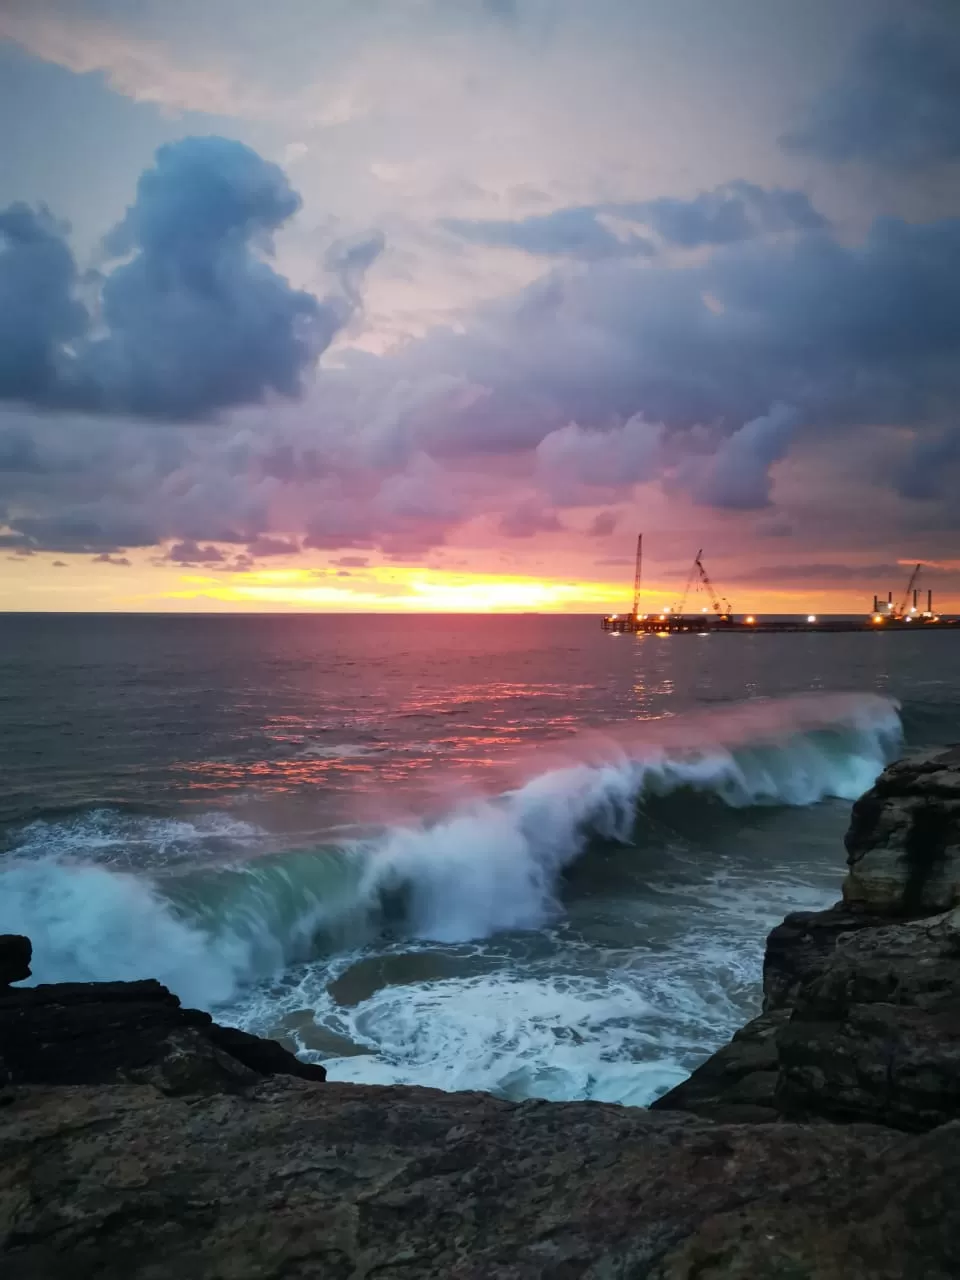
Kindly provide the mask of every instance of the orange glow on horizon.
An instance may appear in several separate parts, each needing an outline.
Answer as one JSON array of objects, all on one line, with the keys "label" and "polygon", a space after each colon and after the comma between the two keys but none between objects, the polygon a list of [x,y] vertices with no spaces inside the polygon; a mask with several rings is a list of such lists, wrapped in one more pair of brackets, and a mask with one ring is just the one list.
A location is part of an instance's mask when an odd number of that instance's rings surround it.
[{"label": "orange glow on horizon", "polygon": [[568,611],[577,606],[597,610],[622,591],[620,584],[547,580],[515,575],[492,575],[400,566],[393,568],[371,568],[345,586],[334,576],[303,569],[256,571],[224,579],[197,575],[181,578],[185,588],[164,594],[168,600],[211,598],[219,601],[324,610],[459,613]]},{"label": "orange glow on horizon", "polygon": [[[128,553],[129,562],[99,562],[89,554],[62,553],[57,557],[8,558],[0,575],[0,611],[111,612],[235,612],[278,613],[291,612],[467,614],[521,613],[624,614],[632,609],[632,583],[624,580],[619,567],[598,581],[592,576],[597,567],[591,557],[531,556],[528,565],[515,555],[512,572],[485,572],[486,549],[451,550],[462,557],[457,568],[410,563],[364,563],[365,556],[315,561],[285,557],[244,570],[226,564],[181,566],[159,558],[153,550]],[[742,616],[790,615],[805,618],[834,614],[854,614],[870,618],[863,592],[847,587],[835,589],[763,586],[735,586],[734,611]],[[638,603],[642,615],[669,617],[664,601],[676,592],[676,580],[668,572],[647,578]],[[948,585],[938,589],[938,612],[954,613],[960,600]],[[686,612],[701,612],[699,599]],[[555,570],[561,565],[568,573],[562,578]]]}]

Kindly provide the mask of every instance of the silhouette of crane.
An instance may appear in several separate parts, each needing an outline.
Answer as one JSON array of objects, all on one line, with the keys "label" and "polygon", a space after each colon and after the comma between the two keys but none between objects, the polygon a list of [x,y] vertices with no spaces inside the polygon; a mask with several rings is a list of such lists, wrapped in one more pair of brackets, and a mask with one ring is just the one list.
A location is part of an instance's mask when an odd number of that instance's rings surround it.
[{"label": "silhouette of crane", "polygon": [[922,563],[917,563],[913,570],[909,579],[902,599],[896,608],[893,612],[893,616],[900,618],[904,617],[907,613],[911,592],[913,592],[920,575],[922,567]]},{"label": "silhouette of crane", "polygon": [[702,548],[695,558],[694,565],[699,574],[700,581],[710,600],[713,611],[719,617],[729,617],[732,610],[728,600],[719,597],[713,583],[708,575],[702,562]]}]

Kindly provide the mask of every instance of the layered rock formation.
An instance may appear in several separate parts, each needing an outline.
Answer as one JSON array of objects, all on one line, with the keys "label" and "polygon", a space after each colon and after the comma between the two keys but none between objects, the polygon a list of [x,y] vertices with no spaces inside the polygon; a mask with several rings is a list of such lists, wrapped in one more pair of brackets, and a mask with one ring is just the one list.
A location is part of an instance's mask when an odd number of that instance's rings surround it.
[{"label": "layered rock formation", "polygon": [[769,936],[764,967],[764,1012],[682,1084],[654,1104],[656,1109],[690,1111],[710,1119],[868,1121],[919,1132],[960,1117],[960,909],[954,905],[960,900],[960,751],[952,750],[929,760],[900,762],[886,769],[873,788],[855,803],[846,841],[849,871],[843,885],[843,902],[826,912],[792,914]]},{"label": "layered rock formation", "polygon": [[[218,1027],[153,983],[0,990],[0,1053],[9,1083],[0,1096],[0,1272],[10,1280],[307,1280],[904,1280],[946,1280],[960,1275],[960,1079],[960,912],[952,911],[957,852],[955,800],[960,760],[890,769],[854,810],[844,904],[828,912],[793,915],[772,933],[767,950],[764,1013],[650,1112],[601,1104],[510,1103],[484,1095],[355,1086],[292,1078],[309,1071],[278,1046]],[[21,980],[30,958],[22,940],[0,939],[0,985]]]},{"label": "layered rock formation", "polygon": [[899,917],[943,912],[960,903],[960,747],[927,761],[901,761],[885,770],[873,788],[855,803],[846,842],[849,872],[843,887],[844,901],[852,907]]}]

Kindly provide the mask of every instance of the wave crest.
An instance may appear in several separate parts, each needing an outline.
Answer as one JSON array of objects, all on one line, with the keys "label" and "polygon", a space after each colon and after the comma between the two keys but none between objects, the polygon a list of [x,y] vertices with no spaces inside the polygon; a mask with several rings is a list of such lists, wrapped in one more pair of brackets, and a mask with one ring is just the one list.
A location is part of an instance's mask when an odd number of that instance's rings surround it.
[{"label": "wave crest", "polygon": [[594,839],[631,843],[650,798],[690,794],[732,807],[811,804],[827,797],[852,799],[865,790],[902,743],[897,704],[873,695],[824,695],[746,703],[581,740],[579,760],[560,760],[500,796],[465,803],[437,822],[394,827],[374,841],[252,859],[228,866],[182,871],[155,879],[91,864],[79,838],[71,847],[62,830],[50,834],[55,856],[41,856],[36,824],[0,873],[0,931],[26,932],[35,942],[35,981],[158,978],[189,1003],[210,1007],[225,1003],[243,984],[279,974],[291,961],[392,926],[417,937],[456,942],[541,925],[559,909],[557,894],[561,874]]}]

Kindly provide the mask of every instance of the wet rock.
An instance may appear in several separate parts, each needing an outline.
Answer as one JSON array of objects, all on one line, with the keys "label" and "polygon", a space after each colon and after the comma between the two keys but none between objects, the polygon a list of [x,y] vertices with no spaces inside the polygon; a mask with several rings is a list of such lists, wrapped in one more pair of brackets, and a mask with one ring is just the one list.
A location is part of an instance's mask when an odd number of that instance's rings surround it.
[{"label": "wet rock", "polygon": [[321,1277],[334,1280],[697,1280],[816,1277],[820,1280],[923,1280],[960,1274],[960,1141],[952,1128],[917,1138],[863,1125],[828,1130],[797,1125],[707,1125],[690,1119],[601,1104],[509,1103],[486,1095],[334,1084],[319,1088],[278,1076],[242,1093],[175,1099],[130,1085],[22,1090],[0,1114],[0,1148],[7,1155],[0,1180],[0,1267],[6,1280],[194,1280],[228,1276],[235,1280]]},{"label": "wet rock", "polygon": [[758,1122],[775,1120],[780,1117],[774,1101],[780,1063],[775,1036],[789,1016],[789,1009],[780,1009],[765,1014],[753,1020],[735,1034],[731,1042],[712,1055],[683,1082],[651,1104],[651,1110],[689,1112],[720,1122]]},{"label": "wet rock", "polygon": [[0,990],[12,984],[26,979],[31,975],[30,963],[32,956],[32,945],[29,939],[20,935],[0,935]]},{"label": "wet rock", "polygon": [[283,1073],[314,1080],[324,1080],[324,1068],[303,1063],[278,1044],[217,1025],[206,1012],[182,1008],[178,999],[158,982],[63,984],[0,990],[0,1064],[6,1084],[88,1085],[127,1080],[143,1081],[172,1094],[242,1088],[272,1074]]},{"label": "wet rock", "polygon": [[776,1035],[779,1069],[775,1105],[782,1115],[801,1118],[812,1115],[839,1121],[870,1121],[908,1130],[924,1130],[960,1117],[960,910],[942,916],[862,932],[842,940],[821,975],[800,988],[791,1016]]},{"label": "wet rock", "polygon": [[826,911],[791,913],[768,934],[763,969],[764,1012],[792,1007],[798,992],[803,985],[822,973],[840,941],[859,931],[888,923],[886,917],[854,911],[841,903]]},{"label": "wet rock", "polygon": [[853,805],[851,823],[846,838],[849,872],[843,885],[843,899],[851,908],[898,917],[912,917],[945,911],[960,902],[960,752],[953,750],[930,759],[900,761],[886,768],[873,787]]}]

